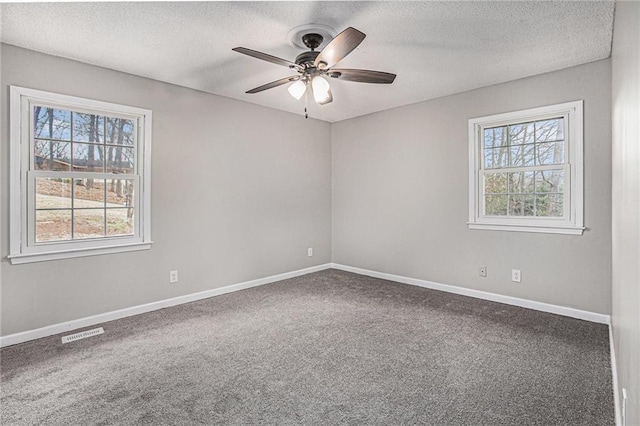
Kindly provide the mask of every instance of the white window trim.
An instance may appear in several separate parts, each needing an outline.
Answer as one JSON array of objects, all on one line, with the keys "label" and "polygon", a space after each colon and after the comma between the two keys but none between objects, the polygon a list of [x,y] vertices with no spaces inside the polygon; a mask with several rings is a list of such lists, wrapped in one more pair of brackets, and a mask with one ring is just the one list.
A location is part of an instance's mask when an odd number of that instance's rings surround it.
[{"label": "white window trim", "polygon": [[[151,236],[150,192],[152,111],[145,109],[48,92],[11,85],[10,92],[10,251],[8,258],[12,264],[19,264],[149,249],[152,243]],[[133,176],[139,188],[135,218],[139,233],[132,237],[118,237],[81,241],[33,245],[28,245],[29,237],[26,225],[31,213],[28,208],[28,179],[33,179],[34,172],[28,175],[30,156],[29,148],[30,140],[30,102],[41,102],[72,110],[86,109],[116,116],[129,115],[140,118],[138,132],[144,136],[138,139],[137,154],[137,167],[143,169]],[[44,175],[48,172],[37,172]]]},{"label": "white window trim", "polygon": [[[469,229],[475,229],[581,235],[585,229],[583,215],[584,204],[583,193],[583,100],[560,104],[470,119],[468,123],[469,157]],[[481,133],[484,128],[513,123],[539,120],[560,115],[567,116],[567,146],[565,170],[569,170],[566,188],[570,189],[569,193],[565,192],[565,203],[568,207],[566,217],[560,218],[512,217],[491,217],[483,215],[483,203],[481,179],[481,167],[482,155],[480,151]]]}]

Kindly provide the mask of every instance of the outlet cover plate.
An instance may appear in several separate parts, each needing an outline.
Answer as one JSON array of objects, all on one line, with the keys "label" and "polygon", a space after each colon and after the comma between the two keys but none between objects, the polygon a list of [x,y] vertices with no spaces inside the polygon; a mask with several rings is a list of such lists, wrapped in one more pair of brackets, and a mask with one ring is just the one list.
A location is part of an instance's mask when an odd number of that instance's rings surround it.
[{"label": "outlet cover plate", "polygon": [[513,269],[512,272],[512,281],[515,282],[520,283],[521,281],[521,270],[517,269]]}]

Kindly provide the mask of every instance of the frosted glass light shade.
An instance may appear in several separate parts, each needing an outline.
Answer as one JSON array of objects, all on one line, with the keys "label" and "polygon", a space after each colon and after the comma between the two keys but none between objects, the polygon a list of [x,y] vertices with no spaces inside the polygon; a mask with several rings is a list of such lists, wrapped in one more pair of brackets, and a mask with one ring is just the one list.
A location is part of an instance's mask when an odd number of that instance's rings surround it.
[{"label": "frosted glass light shade", "polygon": [[319,76],[315,76],[312,81],[312,87],[315,101],[320,104],[325,103],[330,97],[330,86],[328,82],[323,78]]},{"label": "frosted glass light shade", "polygon": [[297,100],[299,100],[304,94],[306,90],[306,86],[305,83],[300,80],[298,80],[289,86],[288,89],[289,93]]}]

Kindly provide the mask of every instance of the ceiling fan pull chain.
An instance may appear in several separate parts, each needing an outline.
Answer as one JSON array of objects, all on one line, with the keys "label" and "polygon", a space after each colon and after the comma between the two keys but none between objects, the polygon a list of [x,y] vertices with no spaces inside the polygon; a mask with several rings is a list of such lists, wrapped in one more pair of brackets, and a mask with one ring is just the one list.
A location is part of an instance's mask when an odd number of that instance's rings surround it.
[{"label": "ceiling fan pull chain", "polygon": [[305,106],[304,110],[305,114],[305,119],[308,119],[307,106],[308,108],[308,90],[306,90],[305,93]]}]

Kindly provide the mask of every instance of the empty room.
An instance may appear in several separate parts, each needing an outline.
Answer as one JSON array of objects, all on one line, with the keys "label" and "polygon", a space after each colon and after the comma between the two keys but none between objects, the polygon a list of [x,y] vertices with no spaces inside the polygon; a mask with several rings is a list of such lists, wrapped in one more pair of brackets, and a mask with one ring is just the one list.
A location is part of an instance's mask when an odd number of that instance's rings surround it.
[{"label": "empty room", "polygon": [[0,425],[368,424],[387,425],[640,425],[640,1],[556,1],[168,2],[0,2]]}]

